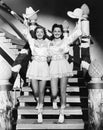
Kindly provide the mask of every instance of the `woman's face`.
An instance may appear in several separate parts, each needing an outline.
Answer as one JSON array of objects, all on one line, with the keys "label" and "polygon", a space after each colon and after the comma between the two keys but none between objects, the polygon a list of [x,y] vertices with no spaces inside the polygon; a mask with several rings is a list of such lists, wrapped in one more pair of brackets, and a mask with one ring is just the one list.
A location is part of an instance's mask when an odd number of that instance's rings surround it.
[{"label": "woman's face", "polygon": [[38,28],[36,31],[36,35],[37,39],[43,39],[44,35],[44,30],[42,28]]},{"label": "woman's face", "polygon": [[59,27],[55,27],[53,31],[53,34],[55,39],[59,39],[61,37],[62,33],[61,29]]}]

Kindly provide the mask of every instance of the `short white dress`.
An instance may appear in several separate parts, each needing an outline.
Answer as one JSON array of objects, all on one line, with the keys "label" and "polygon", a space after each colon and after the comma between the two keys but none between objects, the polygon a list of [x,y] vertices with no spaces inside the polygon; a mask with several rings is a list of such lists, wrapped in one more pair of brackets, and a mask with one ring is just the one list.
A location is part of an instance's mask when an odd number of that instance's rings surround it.
[{"label": "short white dress", "polygon": [[38,44],[37,40],[36,40],[31,41],[30,39],[30,44],[32,52],[32,61],[29,65],[27,72],[27,76],[29,79],[44,80],[48,80],[50,79],[49,68],[47,61],[48,51],[48,42],[45,40],[44,40],[42,45],[40,46],[38,46]]},{"label": "short white dress", "polygon": [[65,38],[57,42],[54,41],[54,40],[50,43],[50,47],[49,48],[50,54],[52,58],[50,65],[50,77],[53,78],[60,78],[69,76],[73,76],[73,69],[69,63],[66,59],[65,57],[65,53],[69,52],[70,46],[70,44],[74,42],[74,40],[75,40],[81,35],[81,31],[80,30],[76,30],[73,34],[68,37]]}]

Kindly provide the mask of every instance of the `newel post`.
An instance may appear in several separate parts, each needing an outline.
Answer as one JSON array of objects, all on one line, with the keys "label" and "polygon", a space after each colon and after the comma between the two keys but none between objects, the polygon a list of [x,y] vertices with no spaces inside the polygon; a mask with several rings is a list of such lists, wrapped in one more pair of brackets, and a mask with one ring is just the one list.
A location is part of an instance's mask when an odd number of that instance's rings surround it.
[{"label": "newel post", "polygon": [[12,86],[9,82],[9,78],[10,79],[12,73],[11,72],[11,68],[7,62],[1,57],[0,58],[0,130],[10,130],[12,129],[11,125],[12,127],[11,122],[11,117],[12,109],[13,105],[12,100],[10,93],[11,88],[12,90]]},{"label": "newel post", "polygon": [[103,68],[101,64],[96,60],[95,60],[91,62],[89,69],[89,75],[91,76],[91,80],[88,84],[88,123],[89,123],[88,127],[90,127],[87,129],[94,130],[101,130],[99,129],[103,128],[103,80],[101,78],[103,75]]}]

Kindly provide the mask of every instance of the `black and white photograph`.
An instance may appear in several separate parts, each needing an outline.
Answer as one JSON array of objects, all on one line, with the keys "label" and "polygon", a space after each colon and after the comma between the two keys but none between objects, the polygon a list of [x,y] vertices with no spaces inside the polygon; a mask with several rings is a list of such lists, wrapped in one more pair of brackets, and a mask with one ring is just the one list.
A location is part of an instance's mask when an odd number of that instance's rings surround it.
[{"label": "black and white photograph", "polygon": [[103,4],[102,0],[0,0],[0,130],[103,130],[103,60],[103,15],[102,17],[103,9]]}]

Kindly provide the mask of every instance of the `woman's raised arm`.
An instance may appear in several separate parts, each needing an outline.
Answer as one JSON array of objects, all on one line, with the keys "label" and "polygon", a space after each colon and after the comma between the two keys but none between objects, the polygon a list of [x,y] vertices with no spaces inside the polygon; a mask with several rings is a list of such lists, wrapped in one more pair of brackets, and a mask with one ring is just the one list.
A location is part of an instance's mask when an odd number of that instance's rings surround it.
[{"label": "woman's raised arm", "polygon": [[66,43],[67,44],[69,45],[74,44],[72,43],[82,35],[81,24],[81,19],[79,19],[76,25],[76,26],[73,31],[71,35],[69,35],[66,39],[65,37]]}]

